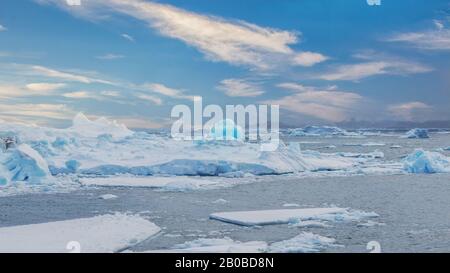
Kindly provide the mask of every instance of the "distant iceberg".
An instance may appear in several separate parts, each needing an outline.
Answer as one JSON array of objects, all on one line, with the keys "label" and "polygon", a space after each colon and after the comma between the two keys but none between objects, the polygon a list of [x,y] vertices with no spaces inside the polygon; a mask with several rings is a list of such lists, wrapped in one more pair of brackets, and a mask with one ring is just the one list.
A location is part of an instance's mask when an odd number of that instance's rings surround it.
[{"label": "distant iceberg", "polygon": [[122,138],[130,136],[134,134],[134,132],[128,129],[125,125],[117,123],[115,120],[111,121],[103,117],[100,118],[94,121],[89,120],[83,113],[78,113],[73,120],[73,126],[66,130],[72,131],[80,135],[87,137],[95,137],[109,135],[115,138]]},{"label": "distant iceberg", "polygon": [[425,151],[420,149],[418,149],[404,159],[404,168],[407,172],[412,173],[441,173],[450,172],[450,158],[446,157],[440,153],[434,152]]},{"label": "distant iceberg", "polygon": [[304,128],[289,129],[288,131],[288,135],[291,136],[295,137],[306,136],[360,136],[360,134],[349,132],[343,129],[337,127],[325,126],[308,126]]},{"label": "distant iceberg", "polygon": [[403,136],[401,137],[405,138],[414,139],[414,138],[423,139],[429,138],[428,131],[427,129],[416,128],[409,131]]}]

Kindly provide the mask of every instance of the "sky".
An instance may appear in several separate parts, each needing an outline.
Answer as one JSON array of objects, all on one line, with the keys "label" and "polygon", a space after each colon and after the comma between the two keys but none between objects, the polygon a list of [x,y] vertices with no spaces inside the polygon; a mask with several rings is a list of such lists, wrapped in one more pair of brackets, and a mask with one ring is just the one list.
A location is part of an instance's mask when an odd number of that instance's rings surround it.
[{"label": "sky", "polygon": [[180,104],[193,105],[193,96],[202,96],[204,104],[234,105],[265,104],[280,104],[281,124],[334,124],[351,120],[380,121],[384,120],[409,121],[450,120],[450,0],[381,0],[381,5],[368,5],[367,0],[240,0],[167,0],[163,1],[135,0],[81,0],[79,5],[69,5],[73,0],[2,0],[0,4],[0,120],[7,122],[24,122],[54,127],[69,126],[72,118],[80,111],[93,118],[104,116],[117,120],[133,128],[155,128],[171,126],[170,112],[173,106]]}]

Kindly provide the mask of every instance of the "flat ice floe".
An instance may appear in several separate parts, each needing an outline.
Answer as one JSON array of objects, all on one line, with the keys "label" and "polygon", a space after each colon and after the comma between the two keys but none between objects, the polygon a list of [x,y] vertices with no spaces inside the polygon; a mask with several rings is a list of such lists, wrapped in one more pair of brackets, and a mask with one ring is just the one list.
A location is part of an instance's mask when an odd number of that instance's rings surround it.
[{"label": "flat ice floe", "polygon": [[364,218],[377,217],[379,216],[374,212],[368,213],[356,210],[351,210],[347,208],[329,207],[331,208],[312,208],[292,209],[270,210],[248,211],[222,212],[210,214],[210,218],[224,222],[245,226],[269,225],[280,224],[296,224],[305,221],[313,220],[339,222],[346,221],[356,221]]},{"label": "flat ice floe", "polygon": [[29,225],[17,226],[0,228],[0,252],[41,253],[62,253],[69,252],[68,246],[69,242],[73,242],[80,247],[81,253],[93,253],[116,252],[121,251],[142,241],[154,235],[160,231],[160,228],[154,224],[138,216],[121,214],[115,214],[113,215],[105,215],[88,218]]}]

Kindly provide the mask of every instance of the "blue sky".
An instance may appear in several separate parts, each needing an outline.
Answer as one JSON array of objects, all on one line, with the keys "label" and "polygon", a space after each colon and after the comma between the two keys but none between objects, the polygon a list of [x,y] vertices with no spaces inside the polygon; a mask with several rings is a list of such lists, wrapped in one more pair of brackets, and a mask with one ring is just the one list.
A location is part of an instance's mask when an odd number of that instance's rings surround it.
[{"label": "blue sky", "polygon": [[203,1],[199,0],[144,1],[138,0],[81,0],[81,6],[69,6],[65,0],[3,0],[0,6],[0,119],[7,121],[21,121],[53,126],[66,126],[78,111],[93,117],[106,116],[124,122],[130,127],[151,128],[169,125],[170,111],[175,104],[192,104],[192,96],[202,96],[205,104],[279,104],[282,112],[281,123],[288,124],[292,122],[331,124],[348,120],[381,120],[418,121],[450,119],[450,0],[382,0],[380,6],[369,6],[365,0],[232,1],[228,0]]}]

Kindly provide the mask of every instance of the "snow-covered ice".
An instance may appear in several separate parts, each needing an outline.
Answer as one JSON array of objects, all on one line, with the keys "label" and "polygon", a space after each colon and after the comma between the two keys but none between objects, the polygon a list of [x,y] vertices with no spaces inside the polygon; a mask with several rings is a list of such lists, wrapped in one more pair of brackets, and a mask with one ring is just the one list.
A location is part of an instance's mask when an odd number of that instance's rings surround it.
[{"label": "snow-covered ice", "polygon": [[0,252],[21,252],[34,253],[38,252],[49,253],[59,253],[70,252],[67,248],[69,242],[74,242],[79,243],[81,253],[93,253],[116,252],[121,251],[142,241],[158,233],[161,228],[139,216],[120,214],[113,214],[87,218],[20,226],[16,226],[0,228]]},{"label": "snow-covered ice", "polygon": [[366,218],[377,217],[379,216],[375,213],[371,212],[369,213],[356,210],[352,210],[345,208],[332,207],[328,208],[313,208],[291,209],[271,210],[249,211],[221,212],[211,214],[209,218],[221,221],[238,225],[247,226],[265,225],[284,224],[296,224],[305,221],[310,220],[329,221],[333,222],[356,221]]}]

